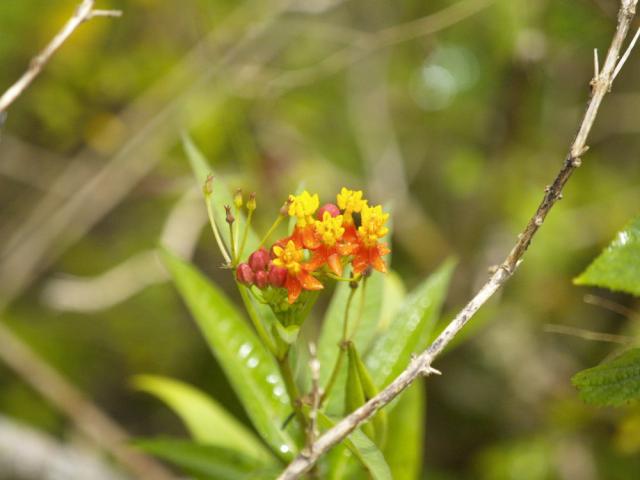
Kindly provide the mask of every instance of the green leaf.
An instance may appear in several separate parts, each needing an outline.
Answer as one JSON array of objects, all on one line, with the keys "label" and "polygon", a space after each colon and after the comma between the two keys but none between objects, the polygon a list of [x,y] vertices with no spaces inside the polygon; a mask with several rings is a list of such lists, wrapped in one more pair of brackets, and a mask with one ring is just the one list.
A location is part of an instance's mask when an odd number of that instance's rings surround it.
[{"label": "green leaf", "polygon": [[394,480],[415,480],[419,478],[422,466],[425,416],[425,397],[423,380],[418,380],[402,394],[395,408],[389,412],[388,419],[387,440],[383,449],[384,456],[390,467]]},{"label": "green leaf", "polygon": [[[357,429],[348,436],[344,441],[344,443],[368,472],[373,480],[392,480],[391,472],[381,452],[369,438],[361,430]],[[334,426],[335,422],[322,412],[318,412],[318,423],[324,429],[328,429]]]},{"label": "green leaf", "polygon": [[[214,171],[210,166],[207,160],[188,135],[184,133],[183,138],[183,148],[188,158],[199,186],[203,187],[209,175],[214,175],[212,187],[212,193],[209,197],[213,214],[221,235],[225,244],[229,251],[230,239],[229,229],[227,227],[224,205],[233,205],[233,196],[232,192],[220,176],[216,175]],[[260,240],[252,228],[250,228],[247,237],[247,241],[244,252],[244,256],[253,251],[258,247]],[[242,212],[234,213],[238,225],[238,230],[241,235],[244,228],[246,221]]]},{"label": "green leaf", "polygon": [[255,435],[213,399],[201,391],[188,384],[172,379],[160,376],[150,375],[139,375],[134,378],[134,386],[138,389],[153,395],[166,403],[184,422],[194,439],[202,443],[230,449],[242,452],[255,459],[265,461],[274,460],[272,455]]},{"label": "green leaf", "polygon": [[619,232],[613,241],[589,266],[581,275],[574,279],[574,283],[578,285],[588,285],[602,287],[615,291],[621,291],[640,297],[640,216],[627,225],[623,230]]},{"label": "green leaf", "polygon": [[640,347],[628,350],[612,360],[592,368],[577,373],[572,379],[572,383],[579,389],[581,398],[587,403],[602,406],[618,406],[632,400],[640,399]]},{"label": "green leaf", "polygon": [[[378,392],[370,375],[360,357],[354,344],[350,342],[348,348],[348,368],[345,399],[345,411],[350,413],[375,396]],[[361,428],[366,434],[380,446],[384,445],[386,434],[386,412],[382,409],[374,416],[370,422],[365,423]]]},{"label": "green leaf", "polygon": [[431,332],[438,318],[448,287],[450,278],[454,268],[455,262],[449,259],[433,274],[408,295],[386,331],[375,344],[365,359],[369,372],[379,382],[378,387],[384,387],[404,369],[410,360],[412,354],[421,352],[425,347]]},{"label": "green leaf", "polygon": [[[398,291],[397,285],[398,281],[394,274],[382,274],[375,272],[367,281],[361,318],[354,336],[353,341],[359,351],[366,352],[375,336],[383,327],[382,322],[388,320],[389,310],[393,304],[393,297]],[[339,350],[338,345],[341,339],[346,306],[350,290],[347,282],[339,282],[325,316],[319,341],[318,354],[321,366],[320,378],[322,385],[326,385],[337,359]],[[327,411],[333,414],[339,415],[343,413],[344,389],[347,375],[344,368],[339,374],[327,403]],[[350,329],[357,323],[362,299],[362,285],[353,298],[349,315]],[[389,307],[386,311],[384,308],[386,302]],[[345,275],[349,274],[347,268]]]},{"label": "green leaf", "polygon": [[142,450],[169,462],[182,469],[187,473],[200,479],[213,480],[255,480],[267,478],[276,478],[279,469],[276,464],[271,465],[259,462],[236,451],[222,448],[215,446],[174,439],[146,439],[136,441],[135,445]]},{"label": "green leaf", "polygon": [[286,460],[291,458],[295,445],[289,434],[280,428],[291,412],[291,408],[284,384],[273,357],[259,340],[229,300],[194,267],[163,249],[162,257],[171,274],[178,289],[240,400],[257,431],[279,456]]}]

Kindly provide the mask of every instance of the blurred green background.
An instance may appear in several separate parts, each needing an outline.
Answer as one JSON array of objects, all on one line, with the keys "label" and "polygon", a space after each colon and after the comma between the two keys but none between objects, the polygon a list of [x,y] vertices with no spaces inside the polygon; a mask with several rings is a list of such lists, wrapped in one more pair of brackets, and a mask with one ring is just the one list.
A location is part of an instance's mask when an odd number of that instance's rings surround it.
[{"label": "blurred green background", "polygon": [[[128,379],[139,373],[165,374],[193,383],[222,400],[230,411],[243,415],[204,342],[151,252],[161,239],[188,255],[229,293],[235,295],[205,221],[201,199],[180,144],[180,133],[187,130],[230,184],[258,194],[257,225],[267,230],[284,198],[302,182],[328,201],[342,185],[365,189],[374,201],[394,205],[393,268],[412,286],[451,254],[460,260],[444,313],[450,318],[486,278],[488,267],[502,260],[560,166],[588,98],[595,46],[602,60],[616,24],[617,0],[398,0],[187,0],[101,0],[96,7],[122,9],[122,19],[96,18],[81,26],[11,109],[0,134],[0,300],[2,320],[134,435],[185,434],[177,419],[157,401],[131,390]],[[429,379],[425,461],[425,479],[632,479],[640,472],[640,409],[633,405],[619,410],[583,406],[569,380],[576,371],[596,364],[620,346],[555,332],[557,325],[640,338],[637,299],[573,286],[571,281],[639,210],[640,53],[635,51],[602,106],[584,162],[540,232],[517,275],[468,327],[462,340],[435,364],[444,376]],[[14,82],[79,3],[71,0],[2,0],[0,10],[0,92]],[[62,438],[69,438],[71,425],[9,368],[0,363],[0,413]],[[608,301],[632,310],[624,315],[610,310]]]}]

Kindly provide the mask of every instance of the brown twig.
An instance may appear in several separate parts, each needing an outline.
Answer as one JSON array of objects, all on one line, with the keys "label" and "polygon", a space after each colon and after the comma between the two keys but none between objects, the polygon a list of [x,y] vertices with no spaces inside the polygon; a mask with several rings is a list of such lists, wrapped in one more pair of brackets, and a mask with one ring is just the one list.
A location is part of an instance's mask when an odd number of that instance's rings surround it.
[{"label": "brown twig", "polygon": [[318,438],[312,449],[301,452],[279,476],[278,480],[292,480],[298,478],[312,467],[324,453],[345,438],[361,424],[370,418],[381,408],[388,404],[418,378],[438,372],[430,366],[433,361],[487,300],[511,277],[517,268],[533,237],[541,226],[552,207],[562,196],[562,190],[572,174],[581,164],[581,157],[588,149],[586,142],[604,96],[610,91],[615,74],[619,69],[620,63],[626,60],[627,55],[619,62],[620,53],[636,10],[637,0],[622,0],[618,18],[617,28],[607,54],[604,64],[598,74],[591,82],[592,94],[578,131],[560,171],[551,185],[546,188],[543,199],[535,213],[519,236],[517,242],[501,265],[497,267],[489,279],[428,348],[418,356],[414,357],[406,369],[384,389],[362,406],[343,419]]},{"label": "brown twig", "polygon": [[44,67],[53,55],[82,23],[96,17],[105,17],[103,16],[116,17],[121,16],[123,12],[116,10],[97,10],[93,8],[96,0],[84,0],[77,8],[72,16],[63,27],[49,43],[39,54],[32,59],[26,72],[0,97],[0,114],[4,112],[29,86],[40,73]]}]

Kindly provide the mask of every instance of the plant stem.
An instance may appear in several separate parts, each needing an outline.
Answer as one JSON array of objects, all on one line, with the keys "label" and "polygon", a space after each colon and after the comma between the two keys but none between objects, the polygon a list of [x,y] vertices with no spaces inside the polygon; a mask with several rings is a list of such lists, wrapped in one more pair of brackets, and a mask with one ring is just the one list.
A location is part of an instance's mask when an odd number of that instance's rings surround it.
[{"label": "plant stem", "polygon": [[294,379],[289,360],[289,353],[290,349],[288,349],[281,359],[276,357],[281,374],[284,381],[286,390],[289,397],[292,408],[303,432],[307,430],[307,420],[303,413],[299,403],[300,395]]},{"label": "plant stem", "polygon": [[339,352],[330,377],[322,395],[320,403],[321,406],[328,397],[334,386],[340,371],[344,357],[348,332],[348,321],[350,308],[357,286],[355,288],[351,288],[346,304],[344,316],[342,336],[339,346]]},{"label": "plant stem", "polygon": [[277,357],[277,351],[275,343],[265,328],[255,309],[255,308],[247,292],[247,288],[241,285],[236,282],[239,291],[253,325],[260,338],[274,356]]},{"label": "plant stem", "polygon": [[214,234],[215,239],[222,254],[227,264],[231,264],[231,259],[222,239],[215,219],[211,203],[211,197],[208,193],[205,196],[205,201],[207,208],[207,212],[210,224]]},{"label": "plant stem", "polygon": [[247,240],[248,234],[250,227],[253,214],[253,210],[249,210],[248,213],[246,222],[244,227],[243,236],[238,252],[238,258],[242,258]]},{"label": "plant stem", "polygon": [[280,214],[276,220],[274,222],[261,241],[258,247],[259,248],[263,246],[275,230],[280,224],[284,218],[284,216]]}]

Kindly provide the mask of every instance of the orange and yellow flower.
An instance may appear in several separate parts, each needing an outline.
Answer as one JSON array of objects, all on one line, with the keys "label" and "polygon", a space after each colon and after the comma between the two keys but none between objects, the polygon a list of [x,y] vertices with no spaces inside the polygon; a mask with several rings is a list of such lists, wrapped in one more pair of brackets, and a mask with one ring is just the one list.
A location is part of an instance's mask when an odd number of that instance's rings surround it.
[{"label": "orange and yellow flower", "polygon": [[278,245],[273,246],[273,253],[275,257],[272,261],[273,265],[287,270],[287,275],[284,285],[288,293],[288,301],[290,304],[294,303],[301,293],[303,289],[308,290],[320,290],[324,288],[323,284],[310,273],[307,266],[303,263],[304,257],[304,253],[303,249],[297,246],[293,240],[289,240],[285,247]]},{"label": "orange and yellow flower", "polygon": [[309,268],[315,270],[326,264],[336,275],[341,276],[343,272],[343,268],[342,259],[350,254],[353,249],[351,245],[342,242],[342,238],[346,229],[343,227],[344,219],[342,215],[332,216],[330,212],[324,210],[322,220],[315,220],[315,233],[320,243],[318,247],[313,250],[312,257],[309,263]]},{"label": "orange and yellow flower", "polygon": [[385,243],[379,243],[379,240],[385,236],[389,231],[385,224],[389,217],[389,213],[384,213],[381,206],[370,207],[366,204],[361,211],[361,224],[357,230],[357,238],[358,240],[356,249],[353,253],[353,258],[352,262],[354,273],[360,274],[370,266],[381,272],[386,272],[386,267],[385,263],[381,257],[389,253],[391,251]]}]

